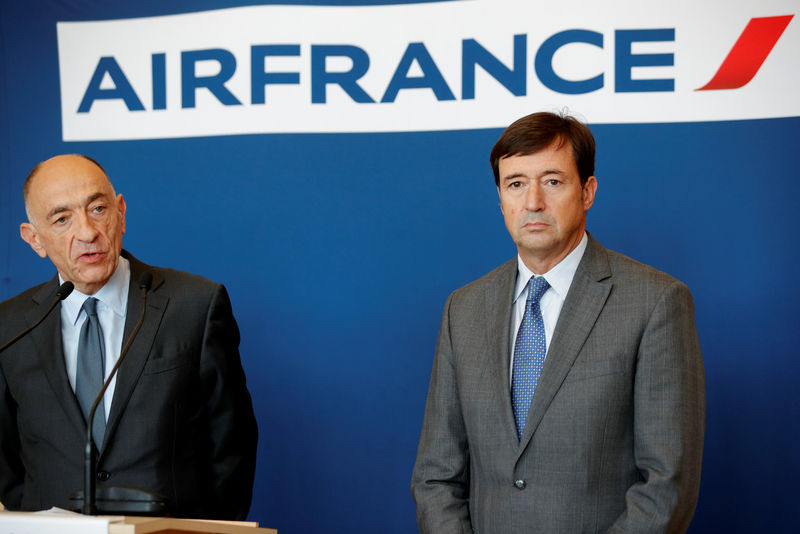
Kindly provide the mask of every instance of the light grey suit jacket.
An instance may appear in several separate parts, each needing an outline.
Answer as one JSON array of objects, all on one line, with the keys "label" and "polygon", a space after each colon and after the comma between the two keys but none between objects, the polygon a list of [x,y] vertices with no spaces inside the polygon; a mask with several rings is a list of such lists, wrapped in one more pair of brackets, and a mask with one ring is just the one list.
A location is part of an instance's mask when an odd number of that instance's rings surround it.
[{"label": "light grey suit jacket", "polygon": [[516,258],[452,294],[445,305],[411,489],[417,505],[418,524],[422,533],[475,533],[684,532],[689,526],[698,498],[705,417],[704,369],[694,321],[693,301],[687,286],[670,276],[602,247],[590,235],[588,246],[576,272],[555,329],[522,438],[518,440],[511,407],[509,379],[511,305],[517,271]]}]

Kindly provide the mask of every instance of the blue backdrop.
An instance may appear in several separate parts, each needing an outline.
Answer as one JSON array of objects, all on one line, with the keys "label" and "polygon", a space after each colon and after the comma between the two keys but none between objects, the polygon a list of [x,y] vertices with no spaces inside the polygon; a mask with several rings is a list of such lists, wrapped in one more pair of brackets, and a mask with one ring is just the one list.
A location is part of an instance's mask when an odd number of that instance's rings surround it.
[{"label": "blue backdrop", "polygon": [[[242,333],[241,352],[260,427],[258,470],[250,518],[284,533],[374,532],[403,533],[415,531],[414,507],[408,490],[442,306],[449,293],[513,256],[516,250],[504,228],[487,156],[500,129],[422,133],[319,135],[255,135],[146,141],[62,142],[55,21],[108,19],[264,3],[224,1],[59,2],[3,2],[0,16],[0,301],[53,275],[52,264],[38,258],[18,236],[18,224],[25,219],[21,185],[32,165],[56,153],[83,152],[101,161],[129,206],[125,247],[148,263],[187,270],[227,284]],[[706,364],[708,405],[707,428],[701,495],[691,532],[794,532],[800,404],[797,400],[800,298],[798,222],[800,118],[711,123],[592,125],[598,142],[598,196],[589,216],[588,229],[604,244],[685,280],[695,295],[698,328]]]}]

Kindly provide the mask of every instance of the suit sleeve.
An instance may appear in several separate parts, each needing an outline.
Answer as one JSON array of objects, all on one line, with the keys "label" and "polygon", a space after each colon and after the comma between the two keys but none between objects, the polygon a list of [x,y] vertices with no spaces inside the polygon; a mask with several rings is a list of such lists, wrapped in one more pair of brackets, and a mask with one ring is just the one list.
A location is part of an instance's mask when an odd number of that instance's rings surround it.
[{"label": "suit sleeve", "polygon": [[467,436],[459,401],[457,379],[450,333],[450,311],[453,299],[452,294],[446,303],[437,344],[420,441],[411,483],[411,491],[416,504],[418,526],[421,534],[472,534],[468,505],[469,493],[469,453]]},{"label": "suit sleeve", "polygon": [[695,324],[692,298],[687,286],[675,280],[664,292],[652,311],[644,331],[638,351],[634,390],[634,456],[642,481],[631,486],[626,493],[626,509],[608,532],[633,532],[664,533],[683,532],[688,528],[698,499],[705,424],[705,397],[704,368]]},{"label": "suit sleeve", "polygon": [[4,373],[0,370],[0,501],[9,510],[20,509],[24,479],[24,470],[19,453],[20,449],[19,436],[16,421],[16,405],[9,392]]},{"label": "suit sleeve", "polygon": [[207,409],[209,416],[214,497],[215,517],[242,520],[246,518],[251,502],[255,467],[257,436],[257,426],[238,351],[239,331],[233,315],[229,298],[223,285],[216,288],[209,307],[205,327],[201,358],[201,377],[207,396]]}]

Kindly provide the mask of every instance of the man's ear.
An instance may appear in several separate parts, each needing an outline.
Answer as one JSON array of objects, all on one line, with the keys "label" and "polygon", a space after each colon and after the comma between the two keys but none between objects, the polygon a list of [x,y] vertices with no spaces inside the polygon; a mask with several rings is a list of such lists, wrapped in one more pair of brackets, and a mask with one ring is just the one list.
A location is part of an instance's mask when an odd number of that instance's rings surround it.
[{"label": "man's ear", "polygon": [[40,257],[45,258],[47,254],[44,248],[40,243],[38,239],[38,232],[35,227],[31,223],[25,222],[27,223],[21,223],[20,228],[20,235],[23,240],[28,243],[31,247]]},{"label": "man's ear", "polygon": [[122,194],[118,194],[116,198],[116,203],[117,209],[120,215],[121,222],[122,228],[122,234],[124,234],[126,229],[125,215],[126,211],[126,205]]},{"label": "man's ear", "polygon": [[582,187],[582,200],[584,208],[584,211],[589,211],[588,210],[593,204],[598,185],[596,178],[594,176],[590,176],[587,180],[586,184]]}]

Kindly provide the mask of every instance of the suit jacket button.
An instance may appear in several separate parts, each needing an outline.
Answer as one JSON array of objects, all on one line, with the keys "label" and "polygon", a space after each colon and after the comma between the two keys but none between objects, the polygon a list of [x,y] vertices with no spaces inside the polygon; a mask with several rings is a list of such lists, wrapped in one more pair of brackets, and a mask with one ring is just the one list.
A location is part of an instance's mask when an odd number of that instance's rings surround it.
[{"label": "suit jacket button", "polygon": [[522,490],[526,488],[526,483],[524,480],[520,479],[514,482],[515,487],[520,490]]},{"label": "suit jacket button", "polygon": [[97,479],[102,482],[106,482],[110,479],[111,475],[109,472],[105,471],[99,471],[97,474]]}]

